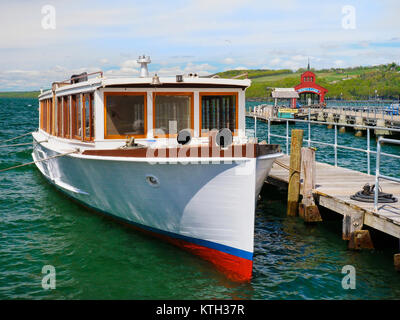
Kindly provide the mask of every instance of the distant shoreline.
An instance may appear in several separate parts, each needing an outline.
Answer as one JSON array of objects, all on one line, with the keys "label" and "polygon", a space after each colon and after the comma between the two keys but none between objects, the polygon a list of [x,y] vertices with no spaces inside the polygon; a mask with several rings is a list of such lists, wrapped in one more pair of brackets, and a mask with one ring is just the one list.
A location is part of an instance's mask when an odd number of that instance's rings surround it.
[{"label": "distant shoreline", "polygon": [[38,98],[38,96],[40,93],[40,91],[15,91],[13,92],[0,92],[0,98]]}]

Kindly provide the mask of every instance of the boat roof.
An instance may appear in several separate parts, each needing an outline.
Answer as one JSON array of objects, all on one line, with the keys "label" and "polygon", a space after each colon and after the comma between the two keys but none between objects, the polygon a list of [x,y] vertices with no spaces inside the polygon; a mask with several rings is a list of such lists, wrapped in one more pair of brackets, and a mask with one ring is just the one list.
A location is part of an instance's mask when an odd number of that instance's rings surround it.
[{"label": "boat roof", "polygon": [[[72,84],[60,83],[56,87],[55,92],[56,94],[71,93],[71,91],[77,92],[84,91],[95,90],[101,87],[123,87],[125,88],[130,87],[134,88],[135,87],[150,88],[154,87],[159,88],[183,88],[187,87],[216,88],[246,88],[250,86],[252,80],[246,79],[241,80],[237,79],[214,78],[194,77],[183,77],[183,81],[179,82],[177,81],[176,77],[159,77],[160,84],[152,85],[153,77],[149,77],[137,78],[139,77],[121,78],[95,77],[97,78],[91,78],[85,81]],[[39,99],[47,98],[52,95],[52,90],[47,90],[39,95]]]}]

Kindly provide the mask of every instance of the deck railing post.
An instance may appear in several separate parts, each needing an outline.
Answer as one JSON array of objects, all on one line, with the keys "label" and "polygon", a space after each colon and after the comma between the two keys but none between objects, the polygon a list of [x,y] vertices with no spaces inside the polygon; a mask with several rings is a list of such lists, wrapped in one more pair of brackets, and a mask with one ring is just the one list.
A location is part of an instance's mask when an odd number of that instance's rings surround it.
[{"label": "deck railing post", "polygon": [[334,128],[334,155],[335,167],[337,167],[337,126],[335,123]]},{"label": "deck railing post", "polygon": [[309,107],[308,112],[309,110],[308,115],[308,147],[312,146],[311,145],[311,110]]},{"label": "deck railing post", "polygon": [[269,117],[268,120],[268,130],[267,128],[268,132],[267,130],[268,134],[267,138],[268,140],[268,144],[270,144],[270,129],[271,121]]},{"label": "deck railing post", "polygon": [[367,172],[369,176],[370,174],[370,128],[367,128]]},{"label": "deck railing post", "polygon": [[286,120],[286,154],[289,155],[289,122],[290,121]]},{"label": "deck railing post", "polygon": [[254,136],[256,139],[257,135],[257,117],[255,114],[254,119]]},{"label": "deck railing post", "polygon": [[376,213],[378,210],[378,204],[379,184],[379,175],[380,162],[381,142],[381,137],[379,137],[377,142],[376,165],[375,179],[374,202],[374,209]]}]

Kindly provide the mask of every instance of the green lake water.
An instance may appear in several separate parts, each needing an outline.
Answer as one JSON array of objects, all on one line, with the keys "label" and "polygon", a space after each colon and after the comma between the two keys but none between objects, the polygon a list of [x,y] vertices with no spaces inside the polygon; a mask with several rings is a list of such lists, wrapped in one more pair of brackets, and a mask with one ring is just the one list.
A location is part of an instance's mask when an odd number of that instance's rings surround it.
[{"label": "green lake water", "polygon": [[[264,190],[256,211],[255,244],[253,278],[250,283],[236,283],[228,280],[209,263],[178,248],[133,230],[81,207],[67,198],[46,182],[34,165],[0,173],[0,299],[345,299],[400,299],[400,275],[393,270],[393,254],[399,250],[391,241],[373,251],[355,252],[347,250],[347,243],[341,240],[341,219],[325,221],[317,225],[307,226],[298,218],[286,217],[285,194],[269,189]],[[0,103],[0,141],[37,129],[37,100],[1,98]],[[31,161],[31,147],[0,148],[0,169]],[[356,290],[343,290],[341,283],[343,276],[341,270],[344,265],[353,265],[356,270]],[[44,290],[41,285],[43,275],[41,271],[44,265],[53,265],[56,270],[56,290]],[[339,154],[339,165],[362,170],[365,155]],[[355,138],[352,133],[340,134],[339,142],[351,145],[362,145],[366,143],[366,138]],[[398,161],[388,160],[384,167],[390,174],[399,175],[400,166]],[[313,132],[317,137],[329,140],[333,132],[320,125]],[[320,148],[317,153],[318,160],[332,161],[331,150]],[[266,137],[266,125],[259,122],[257,126],[257,136],[262,139]],[[254,135],[253,121],[248,118],[248,135]],[[285,132],[285,126],[274,126],[274,132]],[[400,154],[399,148],[386,146],[390,152]],[[27,137],[17,142],[29,142],[31,138]]]}]

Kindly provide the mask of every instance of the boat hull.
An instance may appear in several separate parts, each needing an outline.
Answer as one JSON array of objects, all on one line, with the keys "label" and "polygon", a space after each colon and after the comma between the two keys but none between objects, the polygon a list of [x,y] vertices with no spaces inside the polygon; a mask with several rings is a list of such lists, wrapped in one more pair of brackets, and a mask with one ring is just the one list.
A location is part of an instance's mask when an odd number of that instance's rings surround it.
[{"label": "boat hull", "polygon": [[[88,207],[126,223],[135,228],[145,231],[190,251],[213,263],[231,279],[238,281],[247,281],[251,279],[253,255],[254,223],[254,214],[257,196],[277,154],[262,158],[243,158],[237,161],[227,161],[219,158],[210,163],[192,161],[184,162],[176,160],[150,162],[149,159],[133,159],[127,158],[86,156],[72,154],[36,163],[39,170],[51,183],[71,197]],[[33,156],[35,161],[62,154],[46,143],[35,145]]]}]

